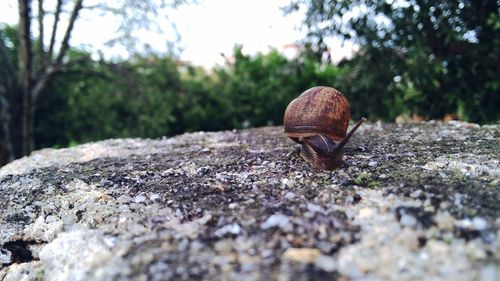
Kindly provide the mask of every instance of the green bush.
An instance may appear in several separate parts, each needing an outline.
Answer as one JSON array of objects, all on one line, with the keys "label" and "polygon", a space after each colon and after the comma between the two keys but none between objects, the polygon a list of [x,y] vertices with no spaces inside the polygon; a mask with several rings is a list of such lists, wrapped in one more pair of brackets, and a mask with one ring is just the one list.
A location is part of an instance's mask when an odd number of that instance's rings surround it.
[{"label": "green bush", "polygon": [[[210,131],[282,124],[283,113],[289,102],[304,90],[317,85],[331,86],[340,90],[348,97],[351,104],[352,118],[356,120],[364,116],[373,121],[379,119],[392,121],[401,114],[409,115],[416,113],[433,118],[440,118],[446,113],[453,113],[457,104],[462,105],[460,116],[474,118],[489,111],[470,113],[471,105],[481,104],[491,107],[485,94],[482,99],[476,95],[469,100],[452,93],[456,88],[455,82],[446,75],[441,63],[413,54],[411,59],[385,61],[386,54],[383,48],[359,55],[338,65],[316,63],[315,59],[306,54],[292,60],[286,58],[277,51],[253,56],[243,55],[241,48],[234,48],[234,63],[208,71],[191,65],[187,65],[169,57],[150,56],[136,57],[129,61],[113,63],[104,61],[91,61],[68,70],[53,81],[41,100],[36,113],[36,147],[59,146],[110,138],[127,137],[150,137],[170,136],[188,131]],[[409,71],[398,76],[400,64],[407,64]],[[450,87],[450,93],[439,95],[434,93],[443,87]],[[378,71],[381,64],[385,64],[385,71]],[[485,116],[490,121],[492,116]],[[492,88],[499,87],[493,83]]]},{"label": "green bush", "polygon": [[166,135],[170,136],[188,131],[208,131],[282,124],[283,113],[288,103],[304,90],[316,85],[336,86],[342,74],[341,70],[333,65],[322,66],[305,58],[289,60],[275,50],[265,55],[248,56],[243,54],[240,47],[234,50],[235,63],[208,72],[201,68],[180,64],[172,58],[155,56],[137,57],[128,62],[111,63],[103,61],[92,61],[67,71],[52,82],[37,109],[36,138],[38,147],[53,146],[66,146],[71,143],[79,143],[102,139],[122,137],[147,137],[154,138]]}]

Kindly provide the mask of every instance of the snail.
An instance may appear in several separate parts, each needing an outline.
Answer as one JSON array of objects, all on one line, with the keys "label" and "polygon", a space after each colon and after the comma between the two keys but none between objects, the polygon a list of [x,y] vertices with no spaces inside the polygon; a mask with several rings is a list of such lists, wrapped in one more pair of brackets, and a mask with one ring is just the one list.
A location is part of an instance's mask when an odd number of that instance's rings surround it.
[{"label": "snail", "polygon": [[290,102],[286,109],[284,116],[284,129],[285,135],[294,141],[302,145],[300,155],[305,161],[310,163],[315,169],[330,170],[340,167],[343,155],[342,150],[344,146],[359,127],[367,118],[363,118],[357,122],[350,132],[346,135],[347,130],[350,117],[350,107],[347,99],[342,93],[335,89],[330,87],[319,86],[307,90],[298,97]]}]

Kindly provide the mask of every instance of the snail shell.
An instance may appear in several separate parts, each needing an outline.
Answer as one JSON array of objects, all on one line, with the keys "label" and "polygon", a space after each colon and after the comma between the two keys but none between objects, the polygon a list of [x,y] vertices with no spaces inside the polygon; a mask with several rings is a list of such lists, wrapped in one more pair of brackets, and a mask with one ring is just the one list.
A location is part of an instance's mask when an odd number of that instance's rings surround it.
[{"label": "snail shell", "polygon": [[304,137],[316,135],[320,133],[336,141],[340,141],[345,137],[350,117],[350,108],[347,98],[340,92],[334,88],[326,87],[314,87],[304,92],[290,103],[286,109],[284,118],[285,134],[290,137]]},{"label": "snail shell", "polygon": [[340,167],[342,160],[342,148],[348,141],[354,132],[361,124],[365,119],[360,120],[350,132],[346,135],[347,130],[350,117],[350,107],[347,98],[339,91],[333,88],[320,86],[307,90],[289,104],[285,112],[284,119],[284,125],[285,135],[289,137],[296,142],[302,144],[301,156],[314,167],[318,169],[334,169]]}]

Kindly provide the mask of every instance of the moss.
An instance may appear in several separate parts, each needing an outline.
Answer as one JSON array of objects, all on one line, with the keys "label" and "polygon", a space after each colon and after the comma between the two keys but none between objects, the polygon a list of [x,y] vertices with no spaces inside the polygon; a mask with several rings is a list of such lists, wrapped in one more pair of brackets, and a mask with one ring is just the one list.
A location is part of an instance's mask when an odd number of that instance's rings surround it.
[{"label": "moss", "polygon": [[380,185],[378,181],[371,179],[369,181],[368,179],[367,185],[368,187],[373,188],[379,187]]},{"label": "moss", "polygon": [[42,281],[40,280],[44,280],[45,273],[44,270],[40,270],[36,272],[35,279],[35,280],[39,281],[38,280]]},{"label": "moss", "polygon": [[96,171],[96,167],[94,166],[89,165],[89,166],[84,167],[82,170],[82,172],[89,173]]},{"label": "moss", "polygon": [[367,186],[371,187],[375,186],[376,182],[377,181],[373,180],[370,174],[366,172],[362,172],[354,179],[354,183],[357,185],[362,186]]}]

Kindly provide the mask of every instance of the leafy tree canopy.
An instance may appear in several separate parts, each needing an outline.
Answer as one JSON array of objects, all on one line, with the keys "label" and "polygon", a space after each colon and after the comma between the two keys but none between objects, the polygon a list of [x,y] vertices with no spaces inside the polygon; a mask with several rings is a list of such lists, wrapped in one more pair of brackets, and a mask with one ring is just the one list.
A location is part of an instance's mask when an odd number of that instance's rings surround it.
[{"label": "leafy tree canopy", "polygon": [[500,24],[499,1],[451,0],[440,1],[426,0],[345,0],[338,1],[318,0],[295,0],[287,9],[288,13],[305,8],[306,12],[304,24],[308,31],[307,41],[321,52],[325,49],[325,39],[334,36],[338,36],[346,40],[352,40],[358,44],[359,50],[356,56],[348,63],[351,67],[350,86],[348,90],[356,94],[363,102],[357,105],[360,110],[368,103],[377,106],[368,108],[368,115],[379,118],[391,118],[404,113],[414,113],[432,118],[439,118],[448,113],[456,114],[461,119],[478,122],[494,122],[499,120],[499,93],[500,83],[498,79],[500,63]]}]

